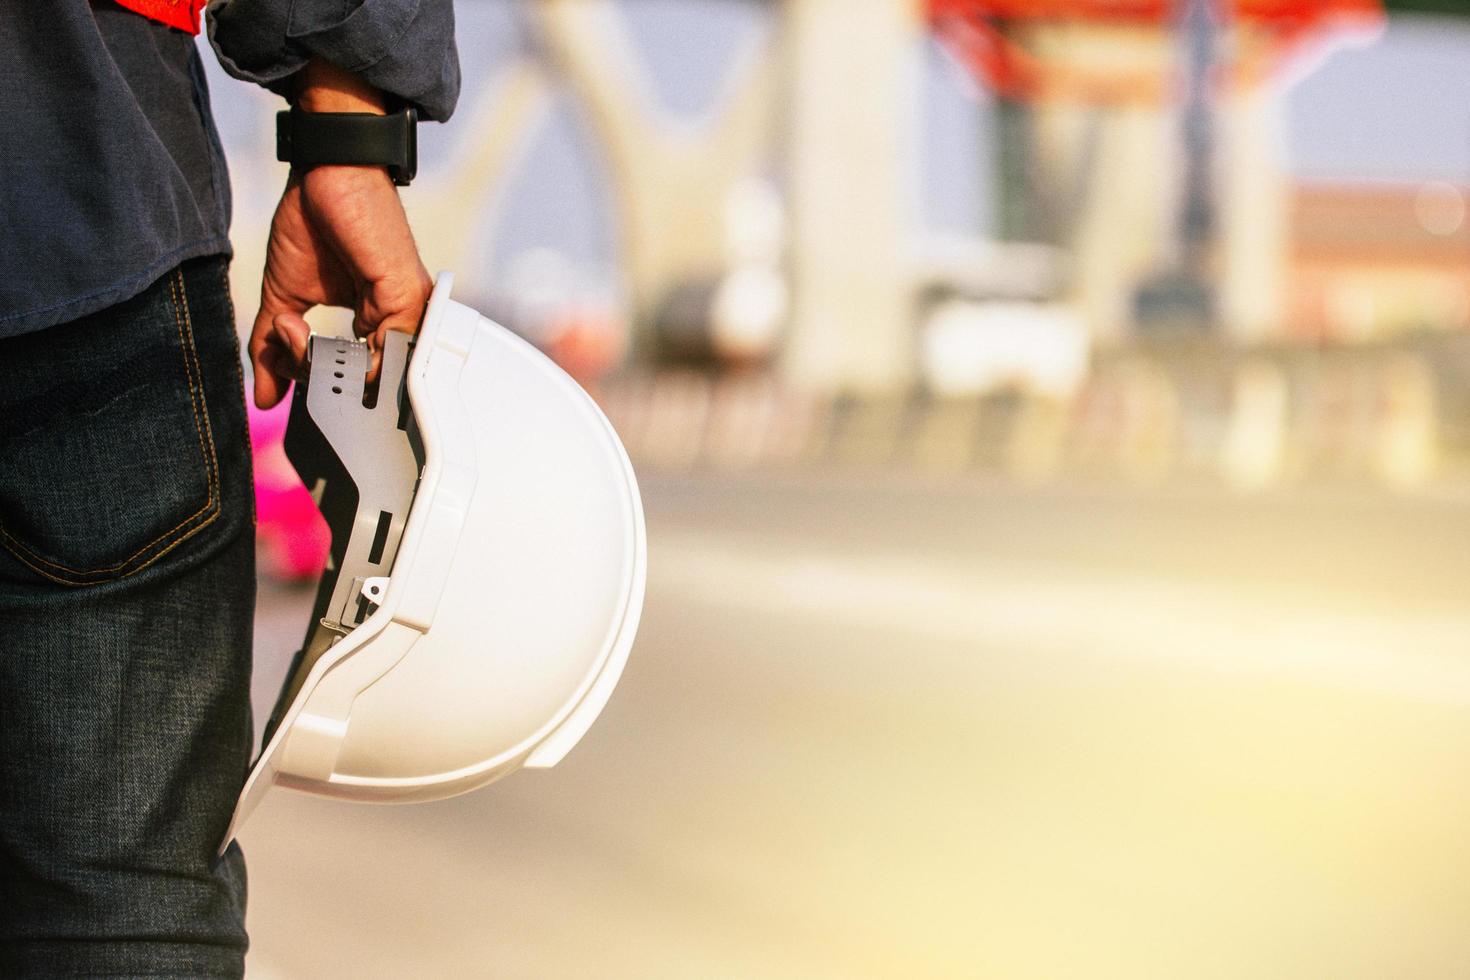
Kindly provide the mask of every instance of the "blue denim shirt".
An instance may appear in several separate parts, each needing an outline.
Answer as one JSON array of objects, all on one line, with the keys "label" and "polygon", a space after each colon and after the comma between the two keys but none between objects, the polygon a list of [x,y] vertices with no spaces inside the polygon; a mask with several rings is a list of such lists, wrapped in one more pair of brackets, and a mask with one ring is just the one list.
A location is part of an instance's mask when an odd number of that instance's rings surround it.
[{"label": "blue denim shirt", "polygon": [[[0,339],[72,320],[130,298],[185,259],[229,252],[230,185],[211,115],[205,78],[194,38],[103,0],[0,0],[0,149]],[[314,55],[358,73],[380,88],[416,105],[425,119],[446,120],[458,99],[459,77],[450,0],[213,0],[208,12],[210,41],[228,73],[286,94],[296,73]]]}]

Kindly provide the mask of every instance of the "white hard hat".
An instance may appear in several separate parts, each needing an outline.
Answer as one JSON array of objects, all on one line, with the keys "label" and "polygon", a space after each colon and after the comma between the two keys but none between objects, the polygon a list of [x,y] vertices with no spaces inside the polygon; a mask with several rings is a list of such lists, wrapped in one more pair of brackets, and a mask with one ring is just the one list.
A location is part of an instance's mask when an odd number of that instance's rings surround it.
[{"label": "white hard hat", "polygon": [[452,275],[440,274],[415,345],[402,333],[387,334],[376,398],[364,390],[369,351],[361,342],[312,337],[309,381],[297,386],[286,441],[287,452],[332,528],[333,546],[304,647],[293,665],[228,831],[226,845],[272,785],[354,800],[393,802],[440,799],[476,788],[521,768],[553,766],[581,738],[601,711],[619,678],[635,634],[644,595],[646,540],[641,502],[631,465],[609,422],[581,388],[535,348],[449,296]]}]

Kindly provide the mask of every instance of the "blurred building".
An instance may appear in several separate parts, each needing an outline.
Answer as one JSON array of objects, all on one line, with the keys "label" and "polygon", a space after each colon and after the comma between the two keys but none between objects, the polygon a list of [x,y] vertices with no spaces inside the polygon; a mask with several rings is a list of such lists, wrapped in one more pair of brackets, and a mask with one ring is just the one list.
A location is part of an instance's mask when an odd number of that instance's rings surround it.
[{"label": "blurred building", "polygon": [[[1194,7],[1174,0],[784,0],[463,0],[458,7],[466,92],[455,124],[423,133],[423,179],[405,195],[429,264],[457,269],[464,293],[595,375],[624,356],[772,367],[794,384],[818,390],[894,391],[942,376],[941,385],[1002,384],[1007,376],[1056,379],[1091,348],[1134,339],[1141,291],[1187,268],[1211,287],[1215,335],[1232,343],[1383,338],[1419,328],[1458,329],[1468,324],[1463,189],[1470,180],[1470,110],[1459,108],[1470,79],[1470,31],[1438,21],[1383,20],[1376,0],[1237,0]],[[237,300],[249,307],[280,166],[268,158],[272,98],[220,79],[217,102],[237,188]],[[1181,20],[1189,9],[1209,9],[1212,21],[1203,49]],[[1194,77],[1209,89],[1190,101]]]},{"label": "blurred building", "polygon": [[[1002,234],[1045,239],[1065,247],[1073,264],[1069,297],[1081,310],[1093,336],[1106,342],[1125,339],[1137,325],[1176,314],[1244,343],[1288,334],[1294,284],[1291,178],[1282,140],[1283,93],[1331,45],[1376,34],[1382,14],[1375,0],[1237,0],[1052,0],[1022,3],[1005,0],[933,0],[932,21],[950,51],[988,85],[998,99],[996,137],[1001,160]],[[1197,295],[1196,310],[1178,301]]]},{"label": "blurred building", "polygon": [[1464,330],[1470,323],[1470,229],[1466,223],[1465,186],[1440,180],[1423,183],[1391,182],[1333,184],[1297,183],[1292,190],[1290,221],[1292,231],[1286,335],[1292,340],[1344,342],[1387,341],[1408,333]]}]

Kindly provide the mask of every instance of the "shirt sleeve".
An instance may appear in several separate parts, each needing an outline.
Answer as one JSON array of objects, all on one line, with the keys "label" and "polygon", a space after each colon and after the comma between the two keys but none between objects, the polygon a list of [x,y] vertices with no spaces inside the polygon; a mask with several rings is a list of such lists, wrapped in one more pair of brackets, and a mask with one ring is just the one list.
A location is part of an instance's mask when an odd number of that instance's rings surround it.
[{"label": "shirt sleeve", "polygon": [[210,0],[206,13],[209,40],[225,70],[235,78],[255,82],[289,98],[294,75],[316,56],[364,78],[375,86],[414,105],[426,120],[448,120],[458,99],[460,74],[455,42],[452,0]]}]

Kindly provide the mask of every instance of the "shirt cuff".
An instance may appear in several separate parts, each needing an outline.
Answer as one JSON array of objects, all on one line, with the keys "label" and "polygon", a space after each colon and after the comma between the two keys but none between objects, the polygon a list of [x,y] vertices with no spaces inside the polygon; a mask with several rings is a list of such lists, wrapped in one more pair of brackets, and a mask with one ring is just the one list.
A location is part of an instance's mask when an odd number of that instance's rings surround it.
[{"label": "shirt cuff", "polygon": [[455,40],[452,0],[211,0],[206,12],[209,39],[225,71],[237,78],[259,84],[289,98],[294,75],[313,57],[319,57],[357,75],[382,90],[416,106],[422,118],[443,121],[452,114],[461,84]]}]

